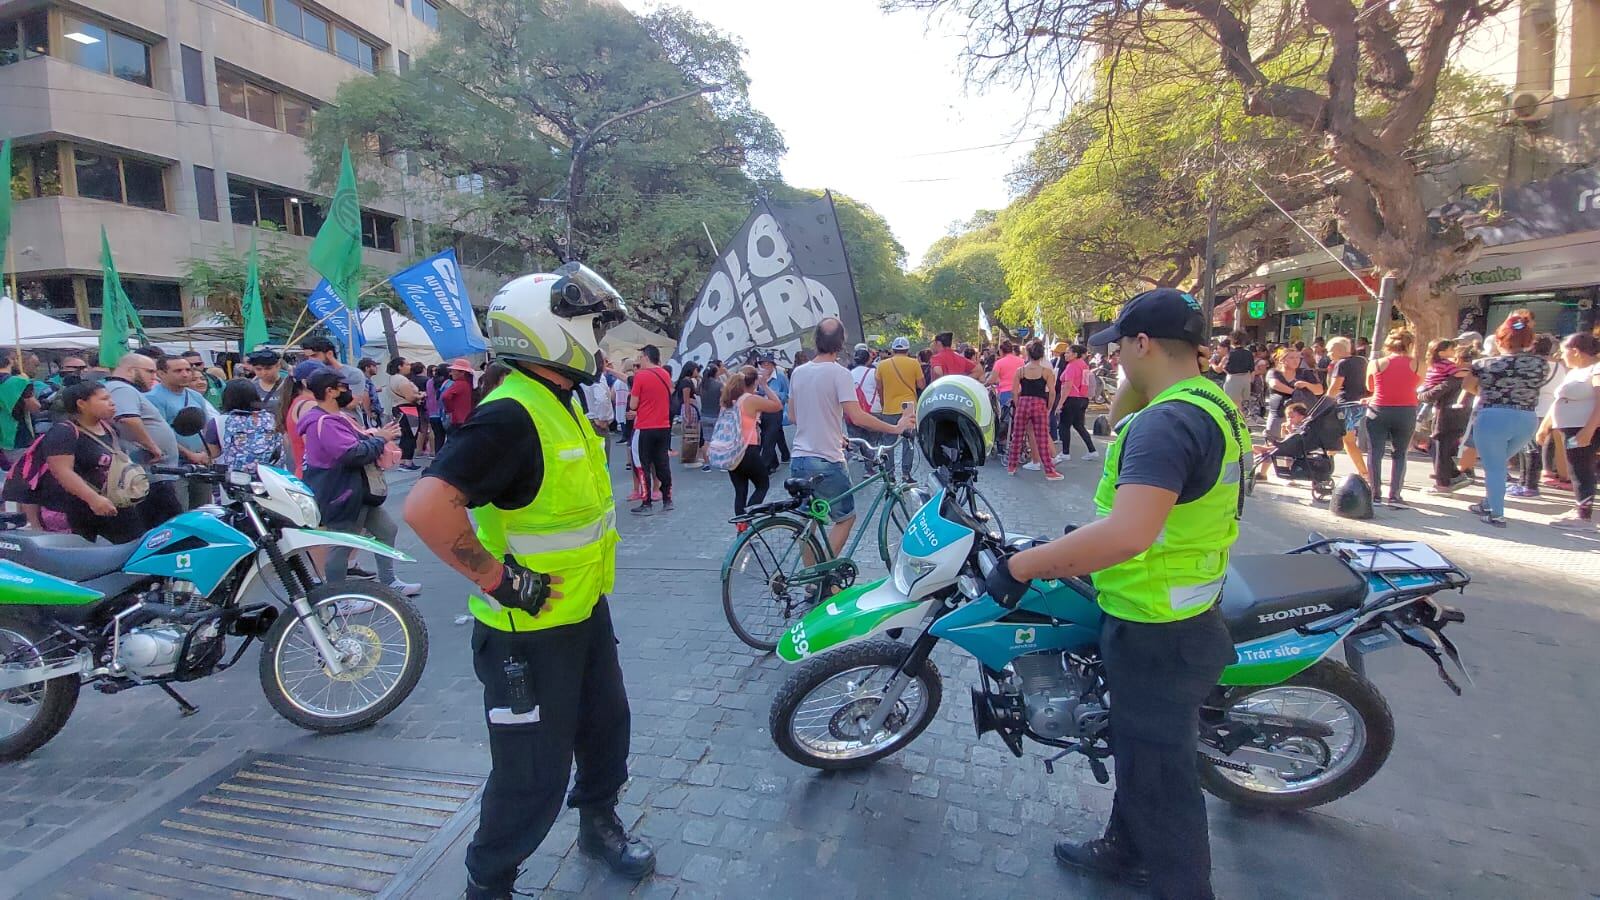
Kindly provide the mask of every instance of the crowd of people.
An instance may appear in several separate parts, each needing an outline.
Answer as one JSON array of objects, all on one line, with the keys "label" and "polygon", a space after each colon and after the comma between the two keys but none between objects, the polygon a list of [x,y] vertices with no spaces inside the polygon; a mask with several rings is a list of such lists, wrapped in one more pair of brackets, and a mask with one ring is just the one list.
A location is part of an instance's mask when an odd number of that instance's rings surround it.
[{"label": "crowd of people", "polygon": [[1532,313],[1517,309],[1488,337],[1474,331],[1428,343],[1418,364],[1414,335],[1402,328],[1390,331],[1376,353],[1366,339],[1335,338],[1267,347],[1238,332],[1215,343],[1208,361],[1209,374],[1244,411],[1265,421],[1266,451],[1326,416],[1338,422],[1337,439],[1322,449],[1345,453],[1378,502],[1403,509],[1407,458],[1412,451],[1426,452],[1432,459],[1432,495],[1452,495],[1478,481],[1484,496],[1468,510],[1491,527],[1506,527],[1505,498],[1534,498],[1551,488],[1572,493],[1572,508],[1549,522],[1560,529],[1593,530],[1596,453],[1593,436],[1600,423],[1600,336],[1582,331],[1562,338],[1538,333]]},{"label": "crowd of people", "polygon": [[[123,355],[112,369],[91,365],[78,356],[63,357],[47,379],[36,355],[0,360],[0,472],[6,473],[2,499],[18,508],[14,523],[118,543],[133,541],[184,511],[213,503],[212,483],[172,474],[169,468],[185,464],[251,471],[260,464],[278,465],[303,478],[317,499],[323,527],[367,534],[392,545],[397,535],[397,521],[385,511],[387,469],[418,470],[417,458],[433,456],[468,419],[478,399],[494,387],[495,368],[480,374],[465,358],[433,366],[396,357],[382,367],[370,357],[351,365],[340,361],[333,341],[320,336],[307,339],[291,354],[261,348],[233,367],[231,380],[219,367],[206,367],[198,350],[171,355],[152,345]],[[327,571],[380,580],[403,594],[416,595],[421,585],[400,579],[388,558],[376,558],[376,572],[349,565],[348,552],[329,555]]]}]

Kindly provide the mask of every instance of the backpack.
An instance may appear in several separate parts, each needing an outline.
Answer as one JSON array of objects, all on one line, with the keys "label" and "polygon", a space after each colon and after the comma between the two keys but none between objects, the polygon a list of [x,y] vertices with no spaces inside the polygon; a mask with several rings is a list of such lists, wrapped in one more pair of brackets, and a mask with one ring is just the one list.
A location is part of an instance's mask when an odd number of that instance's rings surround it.
[{"label": "backpack", "polygon": [[253,474],[259,464],[271,462],[279,453],[280,441],[275,431],[275,425],[270,415],[257,412],[248,416],[223,415],[217,419],[218,444],[220,449],[218,460],[233,471],[241,471]]},{"label": "backpack", "polygon": [[710,465],[729,472],[739,466],[747,449],[741,427],[741,415],[737,404],[731,408],[723,410],[717,418],[710,441],[705,446],[706,457]]},{"label": "backpack", "polygon": [[96,436],[79,430],[109,452],[110,458],[104,488],[99,492],[121,510],[134,506],[149,494],[150,484],[148,474],[144,468],[137,464],[120,448],[113,434],[110,445]]},{"label": "backpack", "polygon": [[877,386],[874,379],[873,384],[874,393],[870,400],[864,392],[863,385],[868,379],[875,375],[875,368],[870,366],[861,366],[856,369],[864,374],[852,377],[858,402],[862,410],[869,413],[874,412],[873,405],[876,399]]}]

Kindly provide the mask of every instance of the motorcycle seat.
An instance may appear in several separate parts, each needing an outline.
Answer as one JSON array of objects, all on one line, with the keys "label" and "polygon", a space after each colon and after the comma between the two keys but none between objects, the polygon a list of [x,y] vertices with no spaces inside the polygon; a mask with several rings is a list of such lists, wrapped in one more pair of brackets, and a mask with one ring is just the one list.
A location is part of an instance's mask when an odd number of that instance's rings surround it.
[{"label": "motorcycle seat", "polygon": [[1337,613],[1358,607],[1367,594],[1367,585],[1362,578],[1334,557],[1320,554],[1308,553],[1291,555],[1233,556],[1222,591],[1220,607],[1234,641],[1240,643],[1316,621]]},{"label": "motorcycle seat", "polygon": [[119,571],[141,545],[142,538],[128,543],[111,545],[88,541],[74,534],[49,533],[23,530],[0,533],[0,556],[33,569],[69,581],[81,583]]}]

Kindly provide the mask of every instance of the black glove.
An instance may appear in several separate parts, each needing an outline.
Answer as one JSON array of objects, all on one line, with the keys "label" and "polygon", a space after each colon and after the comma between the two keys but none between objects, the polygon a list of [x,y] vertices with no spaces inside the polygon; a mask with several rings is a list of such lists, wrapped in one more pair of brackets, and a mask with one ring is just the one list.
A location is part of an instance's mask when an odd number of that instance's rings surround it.
[{"label": "black glove", "polygon": [[1009,570],[1009,557],[1000,559],[993,571],[987,576],[986,585],[990,596],[1002,607],[1012,609],[1016,607],[1030,586],[1029,582],[1020,581],[1013,577]]},{"label": "black glove", "polygon": [[550,575],[535,572],[519,564],[508,554],[504,560],[504,568],[501,583],[487,594],[503,606],[521,610],[531,615],[537,615],[550,596]]}]

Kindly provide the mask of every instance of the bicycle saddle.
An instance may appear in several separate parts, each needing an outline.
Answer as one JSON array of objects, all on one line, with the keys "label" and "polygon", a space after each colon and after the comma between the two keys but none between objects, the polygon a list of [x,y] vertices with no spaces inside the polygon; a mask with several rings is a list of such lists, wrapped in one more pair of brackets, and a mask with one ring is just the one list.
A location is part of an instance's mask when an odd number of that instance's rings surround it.
[{"label": "bicycle saddle", "polygon": [[819,474],[805,477],[792,477],[785,480],[784,487],[791,495],[798,497],[814,493],[816,486],[825,476]]}]

